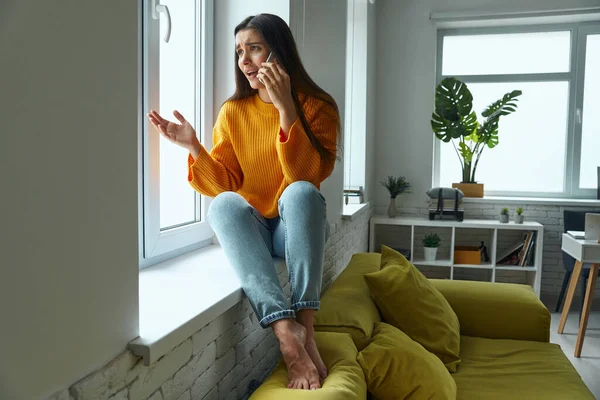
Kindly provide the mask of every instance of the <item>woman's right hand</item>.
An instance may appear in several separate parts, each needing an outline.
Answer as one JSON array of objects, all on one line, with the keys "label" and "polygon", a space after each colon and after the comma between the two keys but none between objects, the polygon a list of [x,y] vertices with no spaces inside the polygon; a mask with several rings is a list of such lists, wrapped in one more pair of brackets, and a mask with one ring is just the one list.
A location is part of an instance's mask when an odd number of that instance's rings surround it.
[{"label": "woman's right hand", "polygon": [[194,129],[178,111],[173,111],[173,114],[181,124],[175,123],[163,118],[156,111],[152,110],[147,115],[153,126],[168,140],[188,150],[195,158],[199,151],[200,143],[197,137]]}]

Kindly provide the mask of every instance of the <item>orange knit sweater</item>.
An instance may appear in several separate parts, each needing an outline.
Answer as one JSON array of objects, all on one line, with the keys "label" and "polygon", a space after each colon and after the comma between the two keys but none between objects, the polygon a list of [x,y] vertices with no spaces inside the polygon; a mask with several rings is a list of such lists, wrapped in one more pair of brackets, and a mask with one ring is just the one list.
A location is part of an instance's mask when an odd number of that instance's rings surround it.
[{"label": "orange knit sweater", "polygon": [[[188,181],[194,189],[203,194],[212,197],[224,191],[235,191],[243,197],[266,218],[272,218],[279,215],[277,202],[286,187],[296,181],[309,181],[319,188],[321,182],[330,175],[334,167],[334,160],[328,161],[322,160],[319,154],[312,145],[299,119],[295,121],[291,127],[286,141],[281,141],[279,137],[280,126],[279,113],[273,104],[263,102],[257,94],[246,99],[226,102],[220,110],[213,132],[213,148],[209,154],[203,146],[196,160],[189,154],[188,161]],[[312,97],[302,103],[306,119],[316,137],[330,153],[336,154],[337,116],[330,105]]]}]

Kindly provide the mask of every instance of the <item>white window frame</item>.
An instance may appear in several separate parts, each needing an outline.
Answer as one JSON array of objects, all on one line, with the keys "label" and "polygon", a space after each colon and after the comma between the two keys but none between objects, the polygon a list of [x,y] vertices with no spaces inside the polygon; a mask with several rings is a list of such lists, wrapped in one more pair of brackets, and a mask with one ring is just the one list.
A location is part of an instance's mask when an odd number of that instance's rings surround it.
[{"label": "white window frame", "polygon": [[362,187],[364,191],[366,176],[366,141],[367,119],[366,113],[367,107],[367,67],[368,61],[367,57],[368,33],[368,5],[366,1],[354,0],[348,0],[347,23],[346,76],[345,114],[343,156],[344,154],[344,190],[356,190]]},{"label": "white window frame", "polygon": [[[160,137],[145,115],[151,109],[158,110],[164,116],[167,110],[159,110],[159,74],[160,39],[160,22],[152,18],[151,8],[154,3],[159,4],[159,0],[142,0],[142,8],[141,15],[142,21],[140,67],[141,75],[139,84],[140,88],[140,129],[139,152],[141,179],[139,186],[140,224],[139,257],[140,269],[212,243],[213,232],[206,220],[206,214],[210,199],[195,192],[195,222],[160,230],[160,168],[159,163]],[[195,109],[197,125],[195,128],[200,137],[200,142],[209,150],[212,146],[213,108],[213,79],[214,5],[213,0],[197,0],[196,31],[199,49],[196,59],[197,71],[200,77],[196,81],[196,104]],[[172,25],[172,30],[178,29]],[[161,13],[160,18],[165,18]],[[185,175],[180,179],[186,179]]]},{"label": "white window frame", "polygon": [[[580,162],[581,150],[582,124],[578,122],[576,117],[577,109],[583,109],[583,94],[586,44],[585,39],[586,35],[600,33],[600,20],[591,22],[568,23],[521,26],[506,25],[498,27],[438,29],[437,42],[436,69],[436,87],[446,76],[442,75],[443,40],[445,36],[492,34],[530,33],[534,32],[571,31],[571,42],[570,71],[565,73],[502,74],[490,75],[451,75],[466,83],[491,83],[506,82],[565,81],[569,81],[569,92],[566,151],[564,182],[564,191],[560,193],[509,191],[496,191],[486,190],[486,195],[491,196],[535,197],[556,198],[596,198],[596,189],[583,189],[579,187]],[[440,186],[440,159],[441,145],[440,140],[434,139],[434,173],[433,180],[434,186]]]}]

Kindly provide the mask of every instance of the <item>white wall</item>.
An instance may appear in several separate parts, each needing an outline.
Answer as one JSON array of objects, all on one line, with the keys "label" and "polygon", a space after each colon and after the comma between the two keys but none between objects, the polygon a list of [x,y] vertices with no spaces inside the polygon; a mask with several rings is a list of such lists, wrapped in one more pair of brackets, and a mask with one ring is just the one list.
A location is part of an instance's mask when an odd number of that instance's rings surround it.
[{"label": "white wall", "polygon": [[[322,88],[334,97],[340,111],[340,117],[343,125],[345,110],[345,92],[347,4],[347,0],[329,0],[325,2],[318,0],[292,0],[291,29],[295,36],[302,61],[311,78]],[[321,184],[321,191],[327,201],[327,216],[330,223],[338,221],[341,215],[344,171],[344,161],[342,156],[341,160],[336,163],[332,175]]]},{"label": "white wall", "polygon": [[[122,352],[138,332],[138,136],[138,3],[130,2],[108,7],[103,3],[71,2],[67,5],[29,0],[3,0],[0,16],[0,110],[2,122],[2,136],[0,177],[3,183],[0,207],[3,211],[2,260],[0,286],[0,399],[30,400],[44,397],[68,386],[103,366]],[[250,3],[233,0],[215,1],[217,20],[228,22],[215,24],[215,104],[217,108],[233,91],[233,27],[247,16],[259,12],[273,12],[289,21],[289,2],[268,0]]]},{"label": "white wall", "polygon": [[[375,179],[380,180],[389,174],[404,175],[414,185],[413,194],[404,196],[396,203],[416,206],[422,205],[424,194],[432,185],[433,142],[434,137],[430,127],[430,120],[433,107],[435,83],[436,30],[429,18],[430,12],[455,11],[520,11],[553,10],[599,6],[598,0],[534,0],[526,2],[519,0],[507,0],[500,3],[492,0],[425,0],[410,2],[391,0],[376,0],[378,26],[377,39],[377,130]],[[379,184],[376,189],[376,204],[381,207],[389,205],[389,193]]]},{"label": "white wall", "polygon": [[136,1],[109,6],[103,2],[43,2],[31,0],[3,0],[0,13],[0,103],[2,142],[0,149],[2,192],[0,199],[2,219],[0,298],[0,399],[30,400],[49,394],[100,367],[125,349],[127,342],[137,336],[138,323],[137,190],[138,67],[137,62],[138,14]]}]

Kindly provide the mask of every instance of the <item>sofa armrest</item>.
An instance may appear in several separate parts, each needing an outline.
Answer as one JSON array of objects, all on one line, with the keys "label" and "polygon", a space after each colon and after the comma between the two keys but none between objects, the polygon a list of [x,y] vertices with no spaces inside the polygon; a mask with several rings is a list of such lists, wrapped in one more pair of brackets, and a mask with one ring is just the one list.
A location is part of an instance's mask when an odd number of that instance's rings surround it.
[{"label": "sofa armrest", "polygon": [[550,312],[537,297],[529,285],[452,280],[430,279],[432,283],[445,297],[458,317],[460,324],[461,335],[486,338],[524,340],[543,342],[549,342],[550,334]]}]

